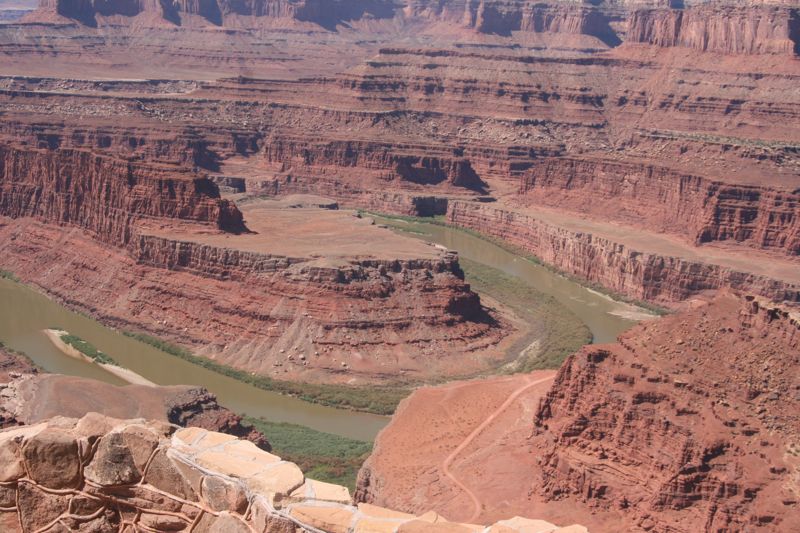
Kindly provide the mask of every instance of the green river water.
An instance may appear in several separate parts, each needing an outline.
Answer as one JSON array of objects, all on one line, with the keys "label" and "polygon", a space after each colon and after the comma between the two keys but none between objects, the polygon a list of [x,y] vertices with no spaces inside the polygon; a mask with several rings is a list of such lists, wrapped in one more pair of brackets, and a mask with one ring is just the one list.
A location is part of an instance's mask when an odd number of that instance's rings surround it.
[{"label": "green river water", "polygon": [[[389,421],[386,417],[320,406],[251,386],[172,356],[105,326],[94,320],[72,312],[33,289],[6,279],[0,279],[0,338],[8,347],[24,352],[47,371],[93,378],[115,384],[123,384],[120,380],[96,365],[82,362],[66,356],[53,346],[41,331],[46,328],[60,327],[88,341],[120,364],[161,385],[186,384],[204,386],[216,395],[221,403],[234,411],[278,422],[288,422],[307,426],[317,430],[362,440],[373,440],[377,432]],[[462,257],[485,264],[517,277],[556,298],[588,325],[596,342],[612,342],[616,335],[634,323],[636,308],[610,299],[486,241],[464,232],[433,224],[406,222],[415,235],[457,251]]]}]

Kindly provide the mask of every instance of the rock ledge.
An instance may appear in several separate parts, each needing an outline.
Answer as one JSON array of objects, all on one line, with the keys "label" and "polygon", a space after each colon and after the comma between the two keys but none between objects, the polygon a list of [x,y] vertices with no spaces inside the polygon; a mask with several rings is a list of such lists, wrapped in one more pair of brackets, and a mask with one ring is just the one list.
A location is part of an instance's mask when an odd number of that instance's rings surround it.
[{"label": "rock ledge", "polygon": [[119,420],[92,413],[79,419],[56,417],[42,423],[0,431],[0,531],[182,531],[205,532],[401,532],[426,531],[511,533],[586,532],[580,525],[561,528],[546,522],[515,517],[490,526],[450,523],[432,511],[418,517],[367,504],[352,506],[348,488],[306,478],[297,466],[259,448],[252,443],[235,437],[198,428],[179,429],[169,424],[141,419]]}]

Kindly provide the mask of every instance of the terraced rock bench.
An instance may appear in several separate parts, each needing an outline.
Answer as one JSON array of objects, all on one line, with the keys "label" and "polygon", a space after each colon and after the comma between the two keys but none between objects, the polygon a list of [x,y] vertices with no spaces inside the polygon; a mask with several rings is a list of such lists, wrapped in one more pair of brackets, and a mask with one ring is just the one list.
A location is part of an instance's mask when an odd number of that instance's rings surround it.
[{"label": "terraced rock bench", "polygon": [[57,417],[42,423],[0,431],[0,531],[49,532],[84,531],[177,531],[233,533],[274,532],[387,533],[391,532],[584,533],[588,530],[580,526],[561,528],[547,522],[516,517],[490,526],[451,523],[433,512],[417,516],[365,504],[354,506],[347,488],[306,478],[297,466],[262,450],[251,443],[232,436],[196,428],[179,429],[168,424],[140,419],[119,420],[92,413],[80,419]]}]

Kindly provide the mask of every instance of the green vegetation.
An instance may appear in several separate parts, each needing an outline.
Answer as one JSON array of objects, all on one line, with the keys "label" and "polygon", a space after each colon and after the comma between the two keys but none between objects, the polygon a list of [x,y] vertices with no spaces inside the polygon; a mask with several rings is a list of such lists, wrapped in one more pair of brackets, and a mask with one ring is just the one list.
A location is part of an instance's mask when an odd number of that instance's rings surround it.
[{"label": "green vegetation", "polygon": [[[503,371],[524,372],[540,369],[558,368],[566,357],[591,341],[592,337],[589,330],[581,320],[553,297],[537,290],[519,279],[494,268],[462,257],[459,262],[471,287],[480,294],[486,295],[511,308],[517,315],[530,324],[532,330],[509,349],[509,353],[520,354],[516,360],[503,367]],[[414,224],[430,224],[450,227],[442,217],[423,218],[371,214],[381,219],[382,223],[398,231],[418,234],[419,230],[398,221]],[[497,240],[467,229],[454,228],[503,248],[541,264],[535,257],[527,256]],[[539,341],[534,349],[526,350],[534,341]]]},{"label": "green vegetation", "polygon": [[[485,294],[509,307],[521,318],[530,324],[531,330],[510,349],[511,353],[521,354],[506,370],[515,372],[526,372],[538,369],[547,369],[558,368],[566,357],[591,341],[591,333],[582,321],[554,298],[535,289],[517,278],[485,265],[461,258],[459,261],[465,273],[466,279],[479,294]],[[525,350],[532,342],[537,342],[535,349]]]},{"label": "green vegetation", "polygon": [[19,282],[19,279],[13,272],[1,269],[0,270],[0,279],[7,279],[15,282]]},{"label": "green vegetation", "polygon": [[259,388],[295,397],[310,402],[333,407],[349,409],[384,415],[392,414],[399,402],[411,392],[410,385],[356,387],[344,385],[300,383],[276,380],[267,376],[257,375],[222,364],[207,358],[195,355],[183,348],[146,334],[124,331],[125,335],[155,347],[160,350],[223,375],[233,378]]},{"label": "green vegetation", "polygon": [[347,486],[352,492],[355,487],[357,472],[373,448],[371,443],[347,438],[319,431],[303,426],[293,424],[269,422],[259,418],[245,417],[245,420],[266,435],[272,446],[275,454],[286,460],[296,463],[308,477],[321,481]]},{"label": "green vegetation", "polygon": [[[71,346],[92,359],[97,363],[119,366],[117,362],[103,352],[99,350],[87,341],[84,340],[77,336],[70,334],[60,335],[60,339],[65,343]],[[57,330],[60,328],[50,328]]]},{"label": "green vegetation", "polygon": [[502,249],[519,256],[529,261],[580,285],[610,297],[615,300],[637,306],[659,316],[670,314],[670,310],[648,302],[629,297],[608,289],[600,285],[566,272],[560,270],[544,262],[539,258],[523,249],[509,244],[499,239],[484,234],[474,230],[449,224],[443,216],[427,217],[417,217],[383,214],[366,211],[360,212],[376,218],[382,223],[391,228],[413,234],[419,234],[420,232],[403,224],[394,223],[391,221],[404,221],[410,223],[438,225],[462,232],[490,243]]}]

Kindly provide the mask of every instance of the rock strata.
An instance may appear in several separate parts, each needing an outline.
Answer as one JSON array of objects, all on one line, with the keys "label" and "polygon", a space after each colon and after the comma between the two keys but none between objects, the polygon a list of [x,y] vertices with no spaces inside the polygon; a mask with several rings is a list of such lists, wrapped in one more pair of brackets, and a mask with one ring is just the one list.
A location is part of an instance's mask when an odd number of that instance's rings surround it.
[{"label": "rock strata", "polygon": [[[800,526],[800,509],[789,480],[797,467],[797,458],[790,455],[800,431],[797,391],[800,387],[797,373],[792,371],[800,362],[800,318],[797,313],[753,297],[739,298],[726,294],[714,301],[665,320],[642,325],[620,337],[619,345],[586,349],[568,358],[535,415],[534,429],[544,447],[536,467],[542,471],[539,492],[549,499],[574,498],[591,506],[624,508],[640,527],[679,528],[701,523],[706,530],[754,528],[769,531],[790,531]],[[648,484],[630,484],[630,480],[648,478]]]},{"label": "rock strata", "polygon": [[369,505],[352,506],[347,488],[306,478],[297,466],[232,436],[195,428],[179,429],[168,424],[141,419],[119,420],[91,413],[80,419],[57,417],[43,423],[0,431],[0,496],[0,525],[4,531],[32,532],[43,528],[88,531],[124,531],[130,529],[165,531],[203,531],[292,533],[303,531],[345,532],[350,531],[447,531],[468,533],[487,530],[498,533],[535,532],[586,532],[580,525],[561,528],[543,521],[518,518],[502,521],[487,527],[448,522],[434,513],[415,516]]},{"label": "rock strata", "polygon": [[[508,333],[500,317],[490,315],[466,283],[455,254],[421,244],[407,252],[404,240],[351,215],[307,209],[308,217],[282,213],[293,210],[248,210],[252,232],[245,227],[242,212],[229,199],[221,199],[217,185],[209,178],[183,166],[151,163],[71,148],[37,149],[0,144],[0,232],[5,233],[3,267],[65,301],[110,323],[169,338],[239,369],[287,379],[326,381],[382,381],[391,379],[393,367],[427,379],[435,375],[480,370],[503,358],[502,350],[494,349]],[[369,235],[380,244],[371,248],[359,239],[345,245],[351,252],[343,254],[331,236],[329,248],[315,244],[298,251],[291,246],[292,240],[313,239],[320,229],[346,238],[352,220],[362,239]],[[466,368],[454,362],[457,348],[482,355]],[[437,163],[430,163],[431,178],[446,170]],[[286,226],[283,240],[273,237],[277,224]],[[425,200],[410,201],[424,210]],[[440,350],[442,355],[432,362],[431,354]],[[310,224],[304,231],[290,227]]]},{"label": "rock strata", "polygon": [[564,272],[600,285],[625,296],[669,306],[707,291],[728,287],[756,293],[777,301],[800,303],[800,286],[796,283],[753,273],[730,266],[721,266],[711,261],[694,260],[662,253],[644,253],[613,239],[583,231],[572,230],[525,212],[471,202],[449,202],[447,220],[456,226],[477,231],[501,240],[538,258]]},{"label": "rock strata", "polygon": [[[800,524],[800,511],[794,480],[798,466],[797,439],[800,434],[799,402],[800,318],[796,311],[756,297],[723,292],[712,300],[690,300],[682,311],[659,320],[645,322],[622,334],[616,344],[587,346],[567,359],[543,393],[534,393],[535,376],[469,382],[418,391],[402,405],[392,423],[379,435],[374,452],[360,474],[356,498],[408,510],[416,508],[423,499],[438,512],[456,512],[465,505],[467,490],[479,497],[483,517],[505,516],[523,508],[551,521],[567,513],[592,528],[637,531],[794,531]],[[413,451],[393,432],[424,418],[426,425],[416,424]],[[414,478],[427,480],[421,487],[406,484]],[[471,445],[460,447],[465,435]]]},{"label": "rock strata", "polygon": [[800,47],[798,10],[781,5],[714,2],[708,2],[682,9],[660,9],[636,10],[629,19],[626,42],[651,44],[663,47],[678,46],[727,54],[773,54],[796,55]]},{"label": "rock strata", "polygon": [[584,4],[563,0],[536,2],[529,0],[463,0],[394,2],[387,0],[356,1],[352,0],[258,0],[246,3],[217,0],[202,2],[168,2],[115,0],[110,2],[86,0],[42,0],[38,11],[27,16],[26,20],[54,22],[72,19],[91,27],[127,23],[132,19],[151,25],[206,25],[236,27],[268,27],[280,24],[307,24],[333,31],[338,26],[373,20],[390,20],[396,23],[434,22],[455,29],[469,30],[483,34],[509,36],[513,33],[548,33],[591,37],[609,46],[616,46],[623,42],[652,44],[663,47],[682,46],[704,51],[740,54],[772,54],[795,55],[798,49],[798,22],[796,5],[790,1],[783,4],[718,1],[678,7],[674,2],[649,1],[633,2],[606,0]]}]

